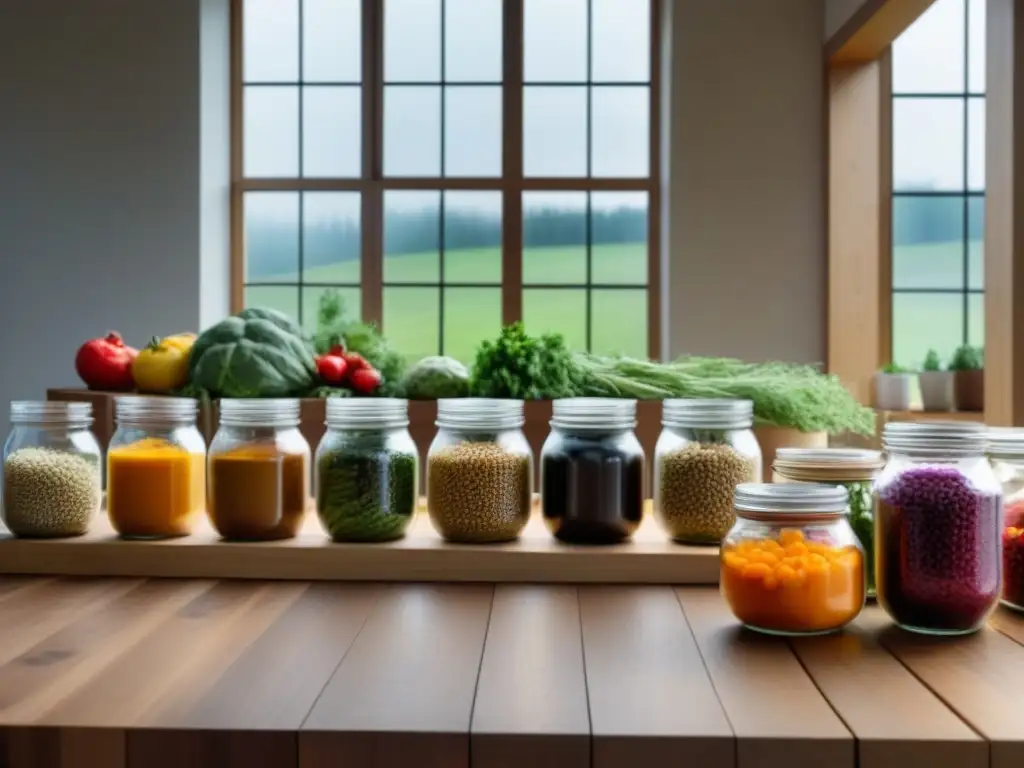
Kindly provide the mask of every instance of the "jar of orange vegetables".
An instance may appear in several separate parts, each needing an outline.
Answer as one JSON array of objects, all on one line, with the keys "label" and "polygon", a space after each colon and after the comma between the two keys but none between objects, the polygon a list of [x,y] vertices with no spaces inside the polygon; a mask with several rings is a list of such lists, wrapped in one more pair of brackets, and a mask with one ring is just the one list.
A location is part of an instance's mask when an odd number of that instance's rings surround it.
[{"label": "jar of orange vegetables", "polygon": [[734,614],[745,626],[764,633],[780,635],[813,635],[836,631],[856,617],[864,606],[866,591],[864,550],[847,519],[848,496],[844,487],[811,483],[793,484],[750,484],[738,485],[735,495],[736,523],[721,545],[721,592]]},{"label": "jar of orange vegetables", "polygon": [[166,397],[119,397],[115,406],[116,429],[111,439],[107,460],[107,510],[113,528],[124,538],[166,538],[188,535],[204,509],[206,448],[204,439],[196,426],[198,403],[194,399]]}]

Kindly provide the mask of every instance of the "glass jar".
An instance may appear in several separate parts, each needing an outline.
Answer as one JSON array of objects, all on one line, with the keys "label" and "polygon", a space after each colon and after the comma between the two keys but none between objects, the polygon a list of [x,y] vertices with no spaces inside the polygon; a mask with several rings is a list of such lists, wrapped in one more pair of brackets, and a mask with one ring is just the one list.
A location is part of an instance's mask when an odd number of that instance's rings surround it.
[{"label": "glass jar", "polygon": [[724,539],[721,548],[721,592],[735,616],[747,627],[764,633],[780,635],[812,635],[828,633],[842,628],[859,614],[865,603],[865,560],[863,548],[847,519],[847,492],[842,486],[803,483],[799,484],[742,484],[735,491],[736,524]]},{"label": "glass jar", "polygon": [[1002,490],[984,453],[987,432],[982,424],[963,422],[891,422],[885,426],[882,445],[889,457],[875,484],[876,510],[875,533],[877,597],[881,605],[895,622],[907,630],[928,634],[957,635],[979,630],[999,600],[1002,564],[1000,548],[1003,503]]},{"label": "glass jar", "polygon": [[849,504],[848,519],[865,551],[868,598],[875,595],[874,574],[874,506],[873,483],[884,464],[880,451],[840,448],[780,448],[776,452],[773,468],[773,482],[809,482],[843,486],[847,489]]},{"label": "glass jar", "polygon": [[427,464],[427,505],[430,518],[437,531],[449,542],[481,543],[515,540],[528,522],[531,511],[533,464],[532,451],[522,431],[524,420],[523,402],[516,400],[459,398],[438,400],[437,426],[438,431],[428,451]]},{"label": "glass jar", "polygon": [[734,489],[738,484],[761,481],[762,452],[753,431],[753,404],[751,400],[729,399],[668,399],[663,402],[662,430],[655,448],[654,465],[654,515],[669,536],[681,543],[718,545],[735,523],[733,500]]},{"label": "glass jar", "polygon": [[326,432],[316,451],[316,503],[318,516],[324,528],[334,541],[377,542],[401,538],[412,520],[416,507],[418,483],[418,452],[408,430],[407,400],[384,398],[330,398],[326,404]]},{"label": "glass jar", "polygon": [[296,399],[226,399],[220,401],[219,427],[210,446],[207,510],[211,523],[223,539],[256,541],[295,538],[302,526],[308,502],[311,455],[310,447],[300,431],[300,402]]},{"label": "glass jar", "polygon": [[100,509],[102,494],[102,451],[90,429],[93,420],[91,403],[48,401],[13,401],[10,407],[11,430],[3,450],[3,519],[11,533],[20,537],[47,538],[71,537],[85,534]]},{"label": "glass jar", "polygon": [[1003,570],[1002,604],[1014,609],[1024,611],[1024,430],[1014,429],[998,429],[989,432],[987,450],[995,475],[1002,488],[1004,497],[1004,525],[1002,534]]},{"label": "glass jar", "polygon": [[190,534],[204,507],[206,444],[196,425],[198,403],[195,399],[167,397],[118,397],[115,403],[116,428],[110,442],[107,459],[107,512],[113,527],[123,538],[168,538]]},{"label": "glass jar", "polygon": [[636,401],[610,398],[573,398],[554,401],[550,433],[543,446],[541,457],[541,503],[546,526],[560,540],[568,543],[591,544],[619,543],[630,538],[642,522],[643,507],[644,452],[634,432],[636,421]]}]

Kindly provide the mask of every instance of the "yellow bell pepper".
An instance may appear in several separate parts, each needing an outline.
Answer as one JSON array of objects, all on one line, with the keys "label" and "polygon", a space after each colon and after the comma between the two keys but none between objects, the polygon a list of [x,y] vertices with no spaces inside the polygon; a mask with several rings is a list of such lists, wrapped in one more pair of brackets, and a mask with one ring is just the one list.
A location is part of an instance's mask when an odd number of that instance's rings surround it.
[{"label": "yellow bell pepper", "polygon": [[162,338],[154,337],[148,345],[140,351],[132,366],[132,375],[139,390],[143,392],[160,393],[168,393],[185,385],[188,379],[188,366],[190,350],[196,338],[195,334],[184,333]]}]

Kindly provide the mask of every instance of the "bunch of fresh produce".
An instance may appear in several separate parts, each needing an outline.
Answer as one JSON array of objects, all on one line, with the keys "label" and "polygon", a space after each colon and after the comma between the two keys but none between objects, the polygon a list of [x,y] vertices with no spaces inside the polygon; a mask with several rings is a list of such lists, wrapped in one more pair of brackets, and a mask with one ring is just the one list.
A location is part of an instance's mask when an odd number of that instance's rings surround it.
[{"label": "bunch of fresh produce", "polygon": [[503,398],[530,400],[573,397],[581,393],[583,385],[583,371],[559,334],[546,334],[536,338],[529,336],[520,322],[505,326],[495,342],[486,341],[481,344],[477,352],[469,387],[471,395],[478,397]]},{"label": "bunch of fresh produce", "polygon": [[127,346],[118,332],[110,332],[106,337],[88,340],[78,350],[75,360],[75,371],[90,390],[131,391],[136,386],[131,372],[133,363],[139,353],[136,349]]},{"label": "bunch of fresh produce", "polygon": [[469,372],[463,364],[451,357],[437,356],[429,356],[418,361],[407,370],[403,382],[405,393],[408,398],[422,400],[465,397],[469,392]]},{"label": "bunch of fresh produce", "polygon": [[323,385],[332,388],[346,388],[357,394],[364,395],[374,395],[381,384],[381,374],[361,355],[354,352],[347,352],[343,345],[335,345],[326,352],[316,358],[317,373]]}]

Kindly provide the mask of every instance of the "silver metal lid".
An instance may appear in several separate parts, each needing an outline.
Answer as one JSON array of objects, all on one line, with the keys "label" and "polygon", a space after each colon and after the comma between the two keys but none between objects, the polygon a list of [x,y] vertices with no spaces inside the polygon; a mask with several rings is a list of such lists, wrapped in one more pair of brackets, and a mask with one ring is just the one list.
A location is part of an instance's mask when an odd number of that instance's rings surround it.
[{"label": "silver metal lid", "polygon": [[666,399],[663,403],[662,425],[670,427],[684,427],[702,429],[741,429],[750,428],[753,423],[753,401],[744,399]]},{"label": "silver metal lid", "polygon": [[224,399],[219,402],[220,413],[219,418],[220,424],[226,426],[282,428],[299,426],[301,405],[299,399],[285,398],[283,399]]},{"label": "silver metal lid", "polygon": [[92,404],[88,402],[56,401],[12,401],[10,405],[10,421],[15,424],[50,426],[88,427],[93,423],[92,411]]},{"label": "silver metal lid", "polygon": [[1009,427],[1011,428],[992,428],[988,433],[987,438],[986,453],[996,457],[1003,456],[1017,458],[1024,458],[1024,429]]},{"label": "silver metal lid", "polygon": [[966,456],[984,453],[988,431],[984,424],[973,422],[939,421],[920,421],[918,422],[892,422],[885,424],[882,439],[884,449],[891,452],[936,456]]},{"label": "silver metal lid", "polygon": [[524,421],[524,404],[522,400],[478,398],[450,398],[437,400],[437,417],[436,424],[439,428],[457,431],[496,431],[522,428]]},{"label": "silver metal lid", "polygon": [[394,429],[408,426],[408,400],[393,398],[328,398],[326,402],[326,426],[331,429],[354,430]]},{"label": "silver metal lid", "polygon": [[198,401],[191,398],[168,397],[122,396],[115,400],[115,420],[120,425],[189,425],[195,423],[198,411]]},{"label": "silver metal lid", "polygon": [[843,486],[814,483],[744,483],[736,487],[734,505],[739,516],[759,518],[776,515],[783,516],[791,515],[800,516],[837,516],[847,512],[848,496],[847,490]]},{"label": "silver metal lid", "polygon": [[855,468],[876,466],[882,464],[882,455],[880,451],[863,449],[841,448],[779,448],[776,452],[775,464],[800,465],[827,465],[839,468]]},{"label": "silver metal lid", "polygon": [[568,398],[553,401],[553,415],[550,423],[553,428],[595,432],[632,429],[636,426],[636,400],[613,398]]}]

